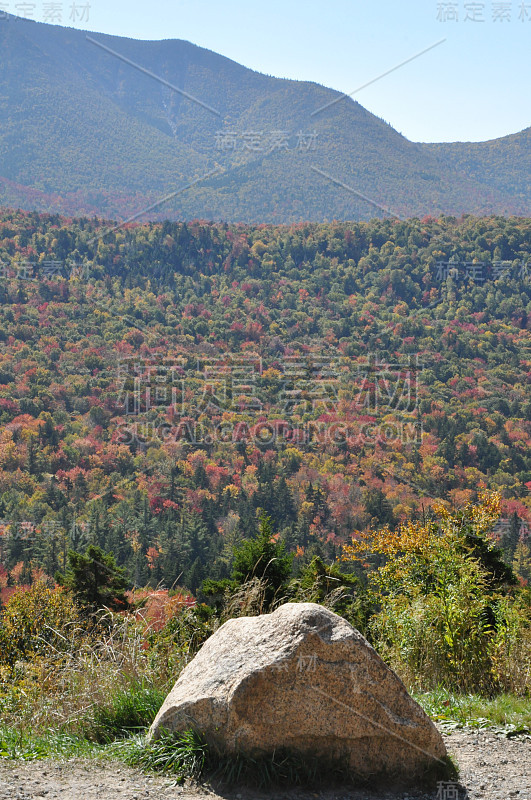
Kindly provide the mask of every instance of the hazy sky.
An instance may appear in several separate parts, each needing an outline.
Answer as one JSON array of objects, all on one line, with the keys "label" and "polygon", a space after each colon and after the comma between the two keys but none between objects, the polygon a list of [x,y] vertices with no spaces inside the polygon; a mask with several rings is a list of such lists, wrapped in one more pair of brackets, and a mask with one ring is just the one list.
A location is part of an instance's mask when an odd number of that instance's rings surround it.
[{"label": "hazy sky", "polygon": [[504,2],[433,2],[429,0],[305,0],[253,0],[152,0],[143,3],[132,0],[88,0],[59,2],[0,0],[0,9],[42,21],[53,21],[94,31],[145,39],[181,38],[217,52],[258,71],[281,77],[314,81],[348,93],[443,39],[447,41],[355,94],[360,103],[414,141],[485,140],[515,132],[531,125],[529,82],[530,76],[531,0]]}]

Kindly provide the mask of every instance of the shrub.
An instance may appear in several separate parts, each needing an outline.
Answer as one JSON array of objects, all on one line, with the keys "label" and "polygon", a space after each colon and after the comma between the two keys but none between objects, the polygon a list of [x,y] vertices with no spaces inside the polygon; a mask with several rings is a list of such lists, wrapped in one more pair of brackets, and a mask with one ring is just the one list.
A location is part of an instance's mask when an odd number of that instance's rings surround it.
[{"label": "shrub", "polygon": [[147,637],[148,648],[145,654],[152,669],[157,672],[158,680],[160,685],[172,684],[176,679],[183,666],[193,657],[202,645],[214,631],[217,621],[211,608],[205,605],[201,605],[182,610],[172,618],[159,630],[151,629]]},{"label": "shrub", "polygon": [[[488,534],[499,517],[500,499],[498,495],[484,493],[478,502],[453,513],[441,506],[433,507],[438,519],[427,522],[408,522],[392,532],[388,527],[361,535],[344,548],[343,558],[350,560],[377,559],[368,579],[380,605],[370,621],[374,642],[382,655],[413,689],[420,690],[435,689],[439,684],[458,691],[491,693],[502,689],[524,692],[529,688],[530,655],[529,636],[529,615],[522,594],[513,588],[514,576],[502,562]],[[516,656],[521,662],[517,669],[511,662]]]},{"label": "shrub", "polygon": [[490,651],[493,675],[497,684],[502,691],[520,695],[531,695],[531,595],[528,590],[518,595],[515,601],[507,597],[500,599],[495,609],[496,622],[494,635],[490,644]]},{"label": "shrub", "polygon": [[50,587],[46,581],[42,579],[29,588],[20,589],[9,599],[0,618],[0,664],[14,665],[17,660],[25,659],[52,650],[63,653],[68,646],[64,633],[66,628],[75,628],[79,622],[79,612],[71,592],[61,587]]},{"label": "shrub", "polygon": [[106,552],[94,545],[90,545],[84,554],[69,550],[68,557],[68,563],[65,575],[57,574],[58,582],[71,589],[80,605],[86,612],[93,613],[105,608],[113,610],[125,610],[128,606],[128,602],[124,592],[128,584],[128,580],[125,570],[117,567],[114,555]]},{"label": "shrub", "polygon": [[360,578],[355,575],[341,572],[337,565],[326,565],[319,556],[314,556],[310,562],[303,568],[298,578],[291,581],[288,588],[290,597],[294,602],[308,602],[317,603],[326,607],[345,618],[365,635],[369,634],[367,627],[368,619],[371,612],[371,597],[362,584]]},{"label": "shrub", "polygon": [[151,725],[165,697],[165,692],[142,681],[134,681],[124,688],[120,687],[107,698],[95,705],[85,719],[81,723],[81,729],[87,738],[102,744],[124,738],[132,733],[138,733]]},{"label": "shrub", "polygon": [[284,543],[275,541],[271,521],[267,515],[261,514],[258,535],[252,539],[244,540],[240,546],[235,548],[231,578],[219,581],[206,580],[203,585],[203,590],[206,595],[217,596],[218,611],[221,603],[236,592],[240,593],[241,587],[258,586],[263,594],[260,600],[258,613],[265,613],[285,590],[291,573],[293,556],[287,553]]}]

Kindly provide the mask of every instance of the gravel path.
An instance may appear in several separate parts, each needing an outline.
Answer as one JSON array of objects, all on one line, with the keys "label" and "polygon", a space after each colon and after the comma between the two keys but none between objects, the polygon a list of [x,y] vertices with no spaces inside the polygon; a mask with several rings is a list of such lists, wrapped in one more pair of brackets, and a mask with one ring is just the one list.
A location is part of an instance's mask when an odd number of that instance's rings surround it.
[{"label": "gravel path", "polygon": [[26,762],[13,762],[0,759],[0,800],[34,800],[38,798],[72,800],[179,800],[327,800],[463,800],[467,796],[472,800],[531,800],[531,740],[521,738],[509,739],[484,730],[475,732],[458,730],[444,735],[448,750],[456,759],[461,769],[461,787],[443,786],[429,794],[414,792],[386,793],[372,794],[365,791],[350,792],[343,790],[321,792],[279,791],[267,794],[245,790],[226,791],[220,794],[206,788],[180,787],[167,778],[154,777],[120,765],[75,759],[64,763],[48,761]]}]

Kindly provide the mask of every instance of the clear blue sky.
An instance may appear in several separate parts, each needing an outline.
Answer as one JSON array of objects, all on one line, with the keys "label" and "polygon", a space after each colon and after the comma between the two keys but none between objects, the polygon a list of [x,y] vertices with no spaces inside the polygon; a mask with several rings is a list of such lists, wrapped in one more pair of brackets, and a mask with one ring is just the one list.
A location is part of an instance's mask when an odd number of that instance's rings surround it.
[{"label": "clear blue sky", "polygon": [[[132,0],[90,0],[89,19],[71,20],[72,0],[62,0],[62,23],[95,31],[141,39],[181,38],[215,51],[256,70],[276,76],[314,81],[348,93],[445,37],[445,43],[354,95],[361,104],[414,141],[479,141],[513,133],[531,125],[530,80],[531,0],[473,3],[469,0],[445,3],[428,0],[274,0],[155,0],[143,3]],[[34,0],[34,18],[45,22],[46,0]],[[5,0],[0,6],[22,16],[18,0]],[[457,21],[439,21],[437,17],[457,13]],[[464,20],[474,14],[485,21]],[[87,0],[78,1],[79,10]]]}]

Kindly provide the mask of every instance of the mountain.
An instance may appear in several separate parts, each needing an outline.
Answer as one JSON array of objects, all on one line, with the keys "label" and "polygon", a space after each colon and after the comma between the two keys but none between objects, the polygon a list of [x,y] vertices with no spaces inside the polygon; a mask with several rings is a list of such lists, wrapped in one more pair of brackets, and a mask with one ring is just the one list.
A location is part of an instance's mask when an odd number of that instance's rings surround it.
[{"label": "mountain", "polygon": [[522,132],[497,139],[478,143],[447,143],[422,145],[426,152],[440,156],[445,163],[465,174],[467,177],[498,189],[512,197],[514,202],[528,208],[531,196],[531,126]]},{"label": "mountain", "polygon": [[420,144],[411,142],[353,100],[315,83],[279,79],[257,73],[213,52],[179,40],[148,42],[85,32],[9,16],[0,23],[0,201],[2,205],[68,214],[95,214],[124,220],[154,205],[144,216],[255,222],[327,221],[333,219],[364,219],[389,213],[401,216],[453,214],[531,214],[530,173],[530,128],[517,135],[479,144]]}]

